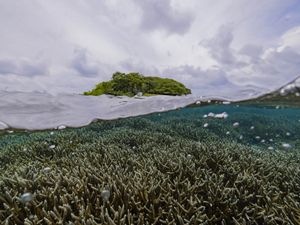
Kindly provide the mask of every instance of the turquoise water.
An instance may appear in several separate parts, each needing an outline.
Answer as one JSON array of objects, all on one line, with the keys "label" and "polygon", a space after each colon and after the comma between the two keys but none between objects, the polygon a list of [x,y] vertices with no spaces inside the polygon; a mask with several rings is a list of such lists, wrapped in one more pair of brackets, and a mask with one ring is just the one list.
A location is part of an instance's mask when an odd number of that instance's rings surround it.
[{"label": "turquoise water", "polygon": [[[190,107],[174,111],[146,116],[145,118],[156,123],[169,124],[176,133],[176,127],[179,123],[180,126],[185,125],[187,130],[188,129],[206,130],[212,134],[222,139],[227,139],[252,146],[257,146],[263,148],[274,147],[275,149],[283,149],[282,143],[287,143],[296,149],[300,148],[300,108],[282,108],[258,106],[253,105],[249,106],[241,106],[232,104],[234,105],[214,105],[194,108]],[[228,118],[222,119],[208,117],[203,118],[210,113],[220,114],[224,112],[228,113]],[[206,128],[202,127],[205,123],[209,124]],[[240,123],[235,128],[234,124],[235,122]],[[200,137],[195,139],[204,140]]]},{"label": "turquoise water", "polygon": [[[231,104],[227,105],[217,104],[200,107],[189,107],[172,111],[109,121],[99,121],[82,128],[69,128],[62,130],[27,132],[17,130],[10,134],[4,132],[0,137],[0,220],[7,224],[54,224],[223,224],[300,224],[300,168],[300,108],[280,108],[263,106]],[[228,118],[215,118],[213,114],[224,113],[228,114]]]},{"label": "turquoise water", "polygon": [[[137,127],[137,129],[144,130],[150,129],[146,123],[154,123],[150,126],[157,126],[166,125],[171,129],[167,132],[171,135],[174,134],[184,136],[189,139],[205,141],[206,135],[202,134],[208,132],[211,136],[265,149],[272,146],[276,150],[283,149],[300,148],[300,109],[284,107],[277,109],[276,107],[251,105],[247,106],[243,106],[233,104],[229,105],[221,105],[213,105],[201,107],[189,107],[167,112],[150,114],[151,115],[141,116],[125,119],[121,119],[113,121],[105,121],[92,124],[83,128],[77,129],[77,132],[87,131],[96,129],[102,132],[109,131],[115,127],[130,126],[129,124],[140,121],[145,121],[145,126]],[[16,141],[24,139],[30,132],[17,131],[13,134],[4,136],[1,141],[0,146],[4,147]],[[206,117],[209,113],[220,114],[224,112],[228,113],[228,118],[224,119],[220,118]],[[184,130],[191,131],[195,137],[176,128],[186,127]],[[291,145],[291,148],[286,148],[281,145],[285,143]],[[49,132],[34,132],[32,133],[46,134]],[[76,129],[67,129],[76,132]],[[234,126],[234,123],[238,123],[238,126]],[[204,127],[204,123],[209,126]],[[197,136],[197,131],[200,134]]]}]

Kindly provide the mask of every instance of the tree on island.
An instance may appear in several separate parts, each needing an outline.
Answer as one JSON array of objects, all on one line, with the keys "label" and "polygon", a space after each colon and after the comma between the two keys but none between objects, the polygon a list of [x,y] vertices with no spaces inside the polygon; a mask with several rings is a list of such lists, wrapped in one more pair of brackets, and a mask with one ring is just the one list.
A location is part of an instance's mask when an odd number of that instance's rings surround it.
[{"label": "tree on island", "polygon": [[102,82],[96,85],[96,87],[92,90],[84,93],[84,95],[94,95],[96,96],[104,94],[116,95],[117,96],[123,95],[132,97],[140,93],[146,96],[153,95],[182,95],[191,94],[191,90],[187,88],[181,83],[172,79],[166,78],[148,76],[144,76],[141,74],[132,72],[127,74],[125,73],[117,72],[113,74],[111,81]]}]

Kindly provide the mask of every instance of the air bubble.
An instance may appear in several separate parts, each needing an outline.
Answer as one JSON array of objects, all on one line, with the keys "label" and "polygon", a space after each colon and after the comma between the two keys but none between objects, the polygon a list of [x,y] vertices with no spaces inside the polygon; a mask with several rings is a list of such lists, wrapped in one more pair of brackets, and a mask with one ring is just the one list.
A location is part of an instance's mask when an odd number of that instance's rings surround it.
[{"label": "air bubble", "polygon": [[223,101],[223,104],[226,105],[231,104],[231,102],[229,101]]},{"label": "air bubble", "polygon": [[215,114],[215,118],[226,119],[228,116],[229,115],[225,112],[219,114]]},{"label": "air bubble", "polygon": [[287,149],[291,148],[292,146],[288,143],[283,143],[282,146],[283,147]]},{"label": "air bubble", "polygon": [[108,190],[103,190],[101,193],[101,197],[104,202],[107,202],[109,199],[110,195],[110,191]]},{"label": "air bubble", "polygon": [[209,112],[207,116],[210,117],[214,117],[216,115],[214,113],[210,112],[210,114]]},{"label": "air bubble", "polygon": [[239,126],[239,122],[235,122],[234,124],[233,122],[233,127],[238,127]]},{"label": "air bubble", "polygon": [[44,173],[49,173],[51,170],[51,168],[49,167],[45,167],[43,170]]},{"label": "air bubble", "polygon": [[20,196],[22,197],[20,197],[22,202],[24,203],[32,201],[33,197],[31,193],[27,192],[29,193],[24,193],[24,194]]},{"label": "air bubble", "polygon": [[66,128],[67,127],[63,125],[59,125],[61,126],[57,126],[59,127],[56,129],[61,130],[62,130]]}]

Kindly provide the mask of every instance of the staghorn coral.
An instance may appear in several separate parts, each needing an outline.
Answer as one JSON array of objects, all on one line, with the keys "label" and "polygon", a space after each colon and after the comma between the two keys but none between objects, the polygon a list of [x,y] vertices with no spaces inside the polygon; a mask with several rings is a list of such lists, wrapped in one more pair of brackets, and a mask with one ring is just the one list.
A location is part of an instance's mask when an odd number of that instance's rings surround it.
[{"label": "staghorn coral", "polygon": [[[156,224],[300,224],[300,186],[299,151],[297,137],[289,137],[295,147],[288,151],[283,150],[269,151],[264,148],[264,144],[256,143],[250,145],[245,142],[251,139],[254,131],[245,129],[254,118],[265,123],[266,127],[257,128],[262,133],[271,129],[288,128],[289,120],[278,121],[258,113],[251,118],[242,109],[235,114],[229,113],[229,119],[220,123],[212,119],[204,119],[201,114],[210,108],[190,109],[121,120],[94,123],[84,128],[56,131],[52,136],[50,132],[18,133],[1,137],[0,164],[0,224]],[[25,193],[32,193],[33,201],[23,202],[21,196]],[[232,127],[232,121],[239,121],[240,125],[238,129]],[[241,141],[235,138],[241,132],[246,137]],[[210,124],[209,129],[201,127],[206,121]],[[233,134],[229,138],[224,134],[228,129]]]}]

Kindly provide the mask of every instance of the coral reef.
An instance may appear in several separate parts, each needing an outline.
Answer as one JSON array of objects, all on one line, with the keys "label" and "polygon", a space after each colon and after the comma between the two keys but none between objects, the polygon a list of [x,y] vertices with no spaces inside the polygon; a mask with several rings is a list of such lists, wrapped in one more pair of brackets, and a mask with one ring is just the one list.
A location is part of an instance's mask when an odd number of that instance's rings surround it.
[{"label": "coral reef", "polygon": [[[99,121],[83,128],[27,133],[16,131],[12,134],[0,136],[0,224],[111,224],[218,224],[222,225],[235,224],[300,224],[300,169],[299,138],[296,130],[300,130],[299,124],[291,125],[294,118],[286,112],[286,119],[281,110],[279,122],[274,112],[273,117],[267,116],[266,109],[246,109],[242,107],[228,106],[191,108],[133,118],[122,119],[113,121]],[[274,150],[268,150],[269,143],[262,143],[255,140],[255,135],[260,135],[263,139],[267,129],[269,137],[274,139]],[[229,114],[227,119],[204,118],[203,115],[211,112],[220,113],[225,110]],[[293,145],[288,151],[279,147],[284,139]],[[283,136],[288,130],[292,135],[288,137]],[[240,126],[234,128],[233,123],[238,121]],[[208,123],[209,127],[203,128],[203,123]],[[276,132],[281,132],[279,137],[275,137]],[[228,130],[231,135],[225,135]],[[244,138],[238,139],[241,134]],[[249,129],[253,125],[255,129]]]}]

